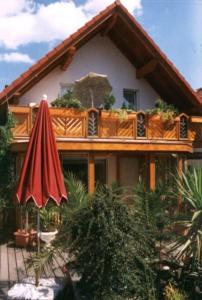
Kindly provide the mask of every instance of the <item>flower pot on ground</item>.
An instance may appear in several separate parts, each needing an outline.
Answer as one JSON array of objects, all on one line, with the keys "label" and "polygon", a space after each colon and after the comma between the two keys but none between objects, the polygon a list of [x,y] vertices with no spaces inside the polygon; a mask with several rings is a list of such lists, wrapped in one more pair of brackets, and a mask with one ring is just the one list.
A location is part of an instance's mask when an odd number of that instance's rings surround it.
[{"label": "flower pot on ground", "polygon": [[24,230],[20,230],[20,229],[14,233],[15,237],[15,243],[17,247],[26,248],[28,246],[29,242],[29,238],[30,234]]},{"label": "flower pot on ground", "polygon": [[53,231],[45,232],[41,231],[39,234],[39,236],[42,241],[46,243],[46,246],[50,246],[51,242],[55,239],[56,235],[58,232],[57,230]]},{"label": "flower pot on ground", "polygon": [[40,210],[40,219],[41,221],[40,228],[41,226],[39,236],[42,241],[46,243],[46,246],[50,246],[50,244],[54,239],[58,231],[57,232],[58,218],[58,214],[57,207],[53,207],[47,208],[49,207],[45,207]]}]

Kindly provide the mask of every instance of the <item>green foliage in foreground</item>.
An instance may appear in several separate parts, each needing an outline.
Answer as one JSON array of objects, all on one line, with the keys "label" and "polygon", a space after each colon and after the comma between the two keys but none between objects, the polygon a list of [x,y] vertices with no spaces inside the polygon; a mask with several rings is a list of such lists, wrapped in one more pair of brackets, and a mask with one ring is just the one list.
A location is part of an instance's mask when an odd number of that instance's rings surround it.
[{"label": "green foliage in foreground", "polygon": [[143,183],[139,183],[135,188],[134,193],[134,205],[137,210],[143,218],[143,222],[146,226],[148,230],[152,231],[154,235],[158,234],[159,229],[163,229],[165,225],[166,225],[170,222],[169,213],[169,209],[176,206],[175,199],[171,190],[169,186],[164,186],[166,185],[159,181],[156,186],[155,190],[151,191],[147,190]]},{"label": "green foliage in foreground", "polygon": [[7,122],[4,126],[0,126],[0,210],[5,208],[10,204],[12,200],[14,183],[13,172],[13,163],[12,156],[10,152],[10,146],[12,138],[12,132],[11,130],[14,125],[14,123],[13,116],[9,113],[8,117]]},{"label": "green foliage in foreground", "polygon": [[180,258],[184,256],[192,258],[192,263],[197,262],[202,263],[202,168],[198,169],[194,169],[185,173],[183,173],[182,178],[176,176],[176,183],[178,187],[179,193],[182,197],[185,204],[189,204],[188,205],[191,215],[189,219],[187,215],[187,220],[182,223],[188,228],[187,234],[179,238],[175,244],[172,250],[177,250],[177,257]]},{"label": "green foliage in foreground", "polygon": [[[140,299],[153,299],[147,295],[152,294],[151,279],[153,275],[147,263],[152,254],[152,243],[144,227],[140,220],[129,207],[119,200],[121,196],[119,190],[115,190],[109,187],[103,187],[96,192],[92,200],[86,206],[74,211],[70,221],[67,225],[66,230],[69,236],[70,253],[74,255],[77,269],[80,271],[82,277],[79,283],[81,294],[86,296],[91,299],[126,299],[129,297],[140,297]],[[150,281],[146,280],[149,276]]]}]

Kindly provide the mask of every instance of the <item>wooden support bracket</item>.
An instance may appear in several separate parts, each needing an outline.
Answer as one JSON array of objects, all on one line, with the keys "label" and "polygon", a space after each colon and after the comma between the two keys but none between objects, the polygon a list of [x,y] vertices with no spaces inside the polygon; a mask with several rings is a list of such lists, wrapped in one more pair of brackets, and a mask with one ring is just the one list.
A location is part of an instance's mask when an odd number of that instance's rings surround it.
[{"label": "wooden support bracket", "polygon": [[106,36],[114,26],[117,20],[118,15],[116,14],[114,14],[107,25],[103,30],[101,33],[101,36]]},{"label": "wooden support bracket", "polygon": [[62,62],[61,66],[61,70],[65,71],[71,63],[72,62],[76,52],[76,47],[71,47],[68,51],[63,61]]},{"label": "wooden support bracket", "polygon": [[136,70],[136,77],[139,79],[146,76],[151,73],[156,69],[157,65],[157,60],[155,59],[150,60],[148,63],[147,63],[141,67]]}]

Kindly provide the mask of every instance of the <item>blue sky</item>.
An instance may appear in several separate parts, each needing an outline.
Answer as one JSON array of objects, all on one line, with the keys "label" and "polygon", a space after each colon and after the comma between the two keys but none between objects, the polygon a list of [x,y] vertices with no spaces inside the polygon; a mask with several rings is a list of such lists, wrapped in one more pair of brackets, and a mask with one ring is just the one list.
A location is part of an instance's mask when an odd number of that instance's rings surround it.
[{"label": "blue sky", "polygon": [[[28,68],[36,61],[50,50],[58,43],[81,26],[104,7],[112,2],[111,0],[14,0],[1,1],[0,2],[0,91],[7,84],[8,84]],[[123,4],[132,12],[140,23],[170,59],[177,67],[183,75],[195,89],[202,86],[202,0],[122,0]]]}]

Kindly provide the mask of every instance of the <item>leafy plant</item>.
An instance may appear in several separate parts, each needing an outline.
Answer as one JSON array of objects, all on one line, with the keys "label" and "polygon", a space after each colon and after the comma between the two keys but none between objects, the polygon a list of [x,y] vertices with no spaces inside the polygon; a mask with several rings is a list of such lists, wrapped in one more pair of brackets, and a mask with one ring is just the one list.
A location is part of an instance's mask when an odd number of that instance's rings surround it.
[{"label": "leafy plant", "polygon": [[92,299],[125,299],[132,296],[140,297],[140,299],[147,299],[148,291],[148,281],[146,285],[145,273],[149,268],[147,261],[152,254],[152,250],[150,247],[150,239],[144,229],[144,226],[138,216],[134,215],[134,211],[120,200],[121,196],[120,188],[117,189],[105,186],[97,190],[91,201],[87,206],[75,211],[71,220],[66,227],[66,233],[69,237],[70,252],[75,258],[75,265],[81,276],[79,287],[82,293]]},{"label": "leafy plant", "polygon": [[56,249],[53,247],[48,247],[50,248],[45,248],[44,247],[43,252],[37,253],[33,256],[32,257],[27,259],[28,266],[28,270],[33,270],[35,273],[35,285],[38,286],[40,277],[41,277],[43,272],[44,272],[46,266],[53,264],[54,257],[56,256]]},{"label": "leafy plant", "polygon": [[146,111],[150,114],[153,115],[157,114],[158,115],[162,118],[163,121],[173,121],[174,119],[178,114],[179,113],[177,108],[175,108],[175,106],[171,104],[168,104],[161,99],[157,99],[155,103],[155,108]]},{"label": "leafy plant", "polygon": [[140,213],[142,217],[144,222],[147,226],[147,228],[159,234],[159,229],[163,229],[163,227],[169,223],[169,216],[168,209],[171,203],[172,199],[172,193],[169,187],[167,187],[160,181],[158,181],[155,190],[151,191],[148,191],[143,183],[139,183],[135,188],[134,193],[134,197],[135,201],[134,204]]},{"label": "leafy plant", "polygon": [[125,100],[122,104],[121,109],[123,110],[127,110],[127,106]]},{"label": "leafy plant", "polygon": [[13,167],[13,156],[10,151],[10,146],[12,139],[12,129],[14,126],[14,119],[11,113],[9,113],[7,118],[7,122],[4,126],[0,126],[0,179],[1,177],[0,184],[0,211],[2,215],[2,224],[6,224],[8,218],[8,214],[9,210],[13,207],[13,195],[15,184],[16,184],[14,176]]},{"label": "leafy plant", "polygon": [[187,299],[184,293],[182,292],[173,285],[171,283],[166,286],[164,296],[165,294],[165,300],[185,300]]},{"label": "leafy plant", "polygon": [[202,263],[202,168],[196,169],[195,168],[192,170],[182,174],[182,177],[179,176],[175,177],[176,182],[179,192],[183,199],[184,203],[189,205],[189,209],[191,213],[191,217],[187,216],[187,220],[182,223],[188,228],[186,235],[182,236],[178,239],[173,247],[173,250],[177,251],[176,257],[180,258],[184,256],[191,257],[193,262],[198,261],[196,262]]},{"label": "leafy plant", "polygon": [[53,207],[44,207],[40,209],[40,223],[41,231],[48,232],[56,230],[56,229],[58,225],[58,218],[59,208],[55,206],[51,206]]},{"label": "leafy plant", "polygon": [[112,109],[112,108],[116,101],[115,97],[111,94],[107,94],[106,96],[105,94],[104,101],[104,108],[105,110],[109,110]]},{"label": "leafy plant", "polygon": [[70,90],[61,97],[59,97],[52,102],[51,103],[52,106],[55,107],[60,107],[71,108],[82,109],[82,105],[80,101],[81,100],[76,99],[74,96],[73,92]]}]

